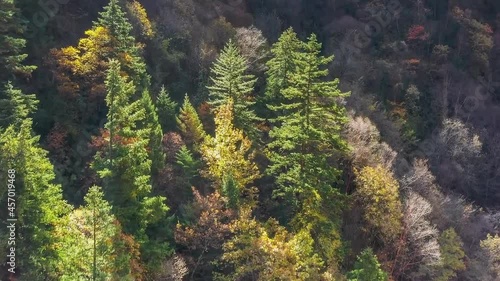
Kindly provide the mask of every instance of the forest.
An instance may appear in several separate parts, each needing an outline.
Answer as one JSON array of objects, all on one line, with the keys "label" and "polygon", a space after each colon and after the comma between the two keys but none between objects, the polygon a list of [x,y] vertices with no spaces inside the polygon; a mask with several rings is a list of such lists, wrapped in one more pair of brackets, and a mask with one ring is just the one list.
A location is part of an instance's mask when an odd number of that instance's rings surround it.
[{"label": "forest", "polygon": [[0,0],[0,273],[0,280],[39,281],[274,281],[499,281],[500,277],[500,6],[499,0],[92,0]]}]

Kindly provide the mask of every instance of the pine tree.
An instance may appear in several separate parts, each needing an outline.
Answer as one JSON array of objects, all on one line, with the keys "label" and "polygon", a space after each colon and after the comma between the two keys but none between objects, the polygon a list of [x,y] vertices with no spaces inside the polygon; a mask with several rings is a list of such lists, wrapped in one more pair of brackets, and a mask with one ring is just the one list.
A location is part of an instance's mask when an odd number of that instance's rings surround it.
[{"label": "pine tree", "polygon": [[0,127],[6,127],[11,124],[17,125],[21,124],[26,117],[31,113],[35,111],[38,101],[35,95],[32,94],[28,95],[23,94],[20,90],[14,88],[10,82],[8,82],[5,87],[3,95],[7,97],[7,99],[0,100]]},{"label": "pine tree", "polygon": [[195,109],[192,105],[186,93],[184,101],[177,118],[177,124],[178,126],[184,141],[193,151],[198,151],[201,144],[206,135],[203,126]]},{"label": "pine tree", "polygon": [[59,269],[62,274],[59,280],[109,280],[113,279],[126,280],[133,280],[130,273],[130,256],[125,255],[119,257],[115,254],[121,251],[120,247],[124,246],[120,241],[121,228],[115,217],[111,211],[111,207],[107,201],[103,198],[104,195],[100,187],[92,186],[85,197],[85,205],[73,211],[57,228],[57,235],[61,236],[61,241],[58,245],[60,260]]},{"label": "pine tree", "polygon": [[157,113],[157,109],[151,98],[149,91],[145,90],[142,94],[141,100],[142,106],[145,110],[145,118],[143,123],[141,127],[149,131],[149,146],[148,144],[149,152],[149,156],[152,161],[152,174],[156,175],[160,169],[164,166],[165,159],[165,155],[162,150],[162,144],[163,134],[161,126],[159,122],[159,118]]},{"label": "pine tree", "polygon": [[[0,165],[5,168],[5,173],[0,173],[0,180],[8,185],[11,189],[15,189],[16,211],[12,210],[13,214],[8,217],[6,212],[2,212],[0,217],[3,222],[8,218],[14,217],[18,219],[16,226],[16,266],[22,273],[22,278],[26,280],[46,280],[46,278],[56,278],[57,272],[56,264],[59,259],[54,247],[57,240],[54,227],[60,223],[62,218],[72,209],[63,199],[61,186],[54,183],[55,177],[54,168],[48,158],[48,153],[39,146],[39,137],[32,134],[32,119],[27,117],[35,108],[27,107],[14,123],[0,132]],[[7,207],[7,189],[2,189],[0,201]],[[7,171],[11,171],[15,174],[15,178],[8,177]],[[0,230],[3,238],[7,228],[3,226]]]},{"label": "pine tree", "polygon": [[240,188],[235,181],[233,176],[229,173],[224,176],[224,177],[222,181],[221,191],[222,191],[223,196],[227,198],[228,200],[228,207],[232,209],[237,209],[239,201],[240,193]]},{"label": "pine tree", "polygon": [[111,36],[116,39],[119,44],[116,46],[118,51],[122,51],[131,50],[138,51],[135,44],[135,40],[131,33],[133,28],[126,16],[126,13],[122,9],[119,4],[119,0],[110,0],[107,6],[105,6],[103,11],[99,13],[99,18],[97,22],[94,22],[94,26],[100,26],[104,27],[109,31]]},{"label": "pine tree", "polygon": [[278,116],[273,122],[274,127],[270,132],[271,142],[269,146],[269,156],[271,163],[268,169],[268,173],[275,176],[279,188],[276,193],[277,196],[288,197],[292,204],[297,204],[297,194],[309,190],[323,190],[329,191],[337,182],[339,171],[331,165],[331,158],[339,152],[346,150],[346,142],[339,136],[343,125],[347,120],[344,107],[338,103],[338,99],[347,95],[338,89],[338,80],[328,81],[323,81],[328,75],[328,70],[322,68],[332,61],[333,57],[326,57],[320,56],[321,44],[317,42],[316,36],[312,35],[307,43],[302,44],[303,51],[293,54],[296,67],[288,78],[288,87],[280,91],[281,97],[286,101],[278,106],[269,106]]},{"label": "pine tree", "polygon": [[267,79],[266,94],[266,100],[278,106],[284,100],[281,96],[281,91],[289,87],[290,83],[290,75],[292,75],[296,68],[295,55],[300,51],[302,42],[297,38],[297,34],[290,28],[284,31],[276,43],[272,45],[271,53],[273,57],[266,64],[268,69],[266,72]]},{"label": "pine tree", "polygon": [[94,27],[103,26],[109,33],[114,43],[115,52],[119,55],[113,59],[120,59],[125,72],[129,74],[139,90],[143,90],[148,87],[150,78],[146,72],[146,65],[140,53],[140,49],[135,40],[132,34],[132,26],[127,18],[125,13],[120,6],[118,0],[110,0],[109,4],[104,9],[104,11],[100,12],[98,21],[94,23]]},{"label": "pine tree", "polygon": [[388,281],[388,274],[382,270],[378,261],[371,248],[367,248],[358,255],[357,260],[355,264],[354,269],[348,273],[348,281]]},{"label": "pine tree", "polygon": [[20,18],[20,11],[15,5],[15,1],[11,0],[0,0],[0,83],[6,82],[8,80],[13,80],[17,74],[24,75],[30,75],[32,71],[37,68],[34,66],[24,65],[23,62],[28,55],[23,53],[23,50],[26,44],[26,40],[22,37],[24,30],[22,21]]},{"label": "pine tree", "polygon": [[341,129],[347,120],[344,107],[339,104],[339,99],[345,96],[338,88],[339,80],[323,81],[328,75],[328,70],[324,67],[331,62],[333,58],[320,56],[321,44],[317,42],[316,36],[312,35],[306,43],[301,43],[300,51],[291,54],[295,67],[291,73],[287,74],[287,81],[282,83],[286,88],[279,90],[281,105],[269,106],[277,117],[272,120],[273,127],[269,133],[272,142],[268,145],[268,156],[271,162],[266,172],[275,177],[278,188],[274,190],[274,195],[285,199],[286,206],[291,210],[292,225],[298,230],[306,228],[314,234],[315,246],[325,260],[333,265],[338,261],[341,247],[340,236],[340,220],[345,198],[336,187],[338,183],[340,172],[334,164],[338,160],[338,155],[346,151],[346,143],[340,136]]},{"label": "pine tree", "polygon": [[234,103],[234,114],[235,118],[234,123],[236,127],[245,131],[249,135],[253,137],[258,133],[255,128],[255,122],[261,120],[255,114],[252,107],[255,103],[251,95],[257,79],[252,75],[246,74],[247,70],[247,62],[241,54],[237,46],[230,40],[224,48],[211,69],[211,86],[207,87],[209,91],[209,103],[215,109],[227,103],[228,99],[232,99]]},{"label": "pine tree", "polygon": [[156,103],[157,111],[160,123],[164,133],[171,131],[175,128],[176,121],[175,117],[178,104],[172,100],[170,96],[167,92],[164,86],[162,86],[159,94],[157,98]]},{"label": "pine tree", "polygon": [[216,113],[215,120],[216,128],[214,137],[207,135],[201,148],[203,158],[208,165],[207,176],[215,182],[217,186],[222,186],[223,181],[230,177],[240,189],[244,189],[256,179],[260,177],[258,168],[253,161],[252,144],[248,138],[244,136],[242,131],[234,127],[233,122],[233,110],[232,99],[229,99],[228,103],[220,107]]},{"label": "pine tree", "polygon": [[199,172],[199,168],[201,163],[196,159],[194,157],[190,150],[184,145],[181,148],[177,153],[176,156],[176,162],[182,169],[183,174],[185,175],[186,181],[190,186],[191,184],[193,179],[197,176]]},{"label": "pine tree", "polygon": [[[146,111],[140,100],[131,102],[131,97],[135,90],[135,86],[120,75],[120,63],[111,60],[106,82],[108,92],[106,102],[109,108],[107,121],[102,137],[106,141],[101,150],[97,152],[92,166],[104,181],[104,188],[107,198],[113,206],[114,213],[123,226],[124,231],[133,235],[143,248],[149,241],[145,231],[148,226],[156,223],[165,218],[168,207],[164,204],[165,198],[151,195],[152,189],[150,179],[152,161],[149,157],[147,148],[151,131],[146,128],[139,129],[139,125],[145,122]],[[156,250],[162,245],[157,245],[150,249]],[[147,255],[146,258],[154,258]]]}]

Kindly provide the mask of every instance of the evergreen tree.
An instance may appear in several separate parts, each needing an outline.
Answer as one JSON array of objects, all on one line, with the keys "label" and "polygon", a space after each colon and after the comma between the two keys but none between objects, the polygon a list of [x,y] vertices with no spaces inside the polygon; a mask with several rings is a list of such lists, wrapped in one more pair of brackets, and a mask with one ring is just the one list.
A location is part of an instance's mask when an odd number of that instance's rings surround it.
[{"label": "evergreen tree", "polygon": [[11,124],[20,125],[23,121],[31,113],[35,111],[38,101],[35,95],[27,95],[23,94],[20,90],[14,88],[10,82],[8,82],[3,95],[8,98],[0,100],[0,127],[6,127]]},{"label": "evergreen tree", "polygon": [[114,43],[115,51],[119,56],[114,59],[119,59],[120,56],[124,56],[125,61],[129,62],[128,64],[122,63],[124,70],[131,76],[140,91],[149,87],[149,77],[146,71],[146,65],[143,58],[141,56],[139,47],[136,43],[135,39],[132,34],[132,30],[133,28],[119,4],[119,0],[110,0],[109,4],[104,9],[104,11],[100,12],[98,21],[94,23],[94,27],[102,26],[108,31]]},{"label": "evergreen tree", "polygon": [[[149,225],[154,224],[165,218],[168,208],[164,203],[165,197],[152,196],[152,189],[150,179],[152,161],[149,157],[147,147],[149,143],[150,130],[146,128],[140,129],[139,125],[145,122],[146,111],[140,100],[131,102],[131,97],[135,90],[135,86],[120,75],[120,63],[111,60],[106,82],[108,91],[106,102],[109,108],[108,116],[103,133],[103,138],[105,143],[95,156],[92,166],[104,180],[104,188],[106,197],[112,205],[114,213],[123,226],[125,232],[132,234],[144,249],[145,245],[149,245],[146,229]],[[165,249],[160,245],[150,245],[152,250]],[[153,258],[147,254],[142,257]]]},{"label": "evergreen tree", "polygon": [[228,200],[228,207],[232,209],[237,209],[239,201],[240,191],[240,189],[235,181],[233,176],[231,176],[233,175],[229,173],[223,178],[222,182],[222,186],[221,189],[222,193]]},{"label": "evergreen tree", "polygon": [[274,195],[285,199],[286,205],[295,213],[288,216],[293,218],[292,223],[297,230],[305,228],[312,231],[316,247],[326,261],[333,265],[339,260],[340,240],[340,218],[344,197],[336,187],[338,183],[340,171],[334,166],[339,154],[346,150],[346,142],[340,138],[341,129],[347,120],[344,107],[339,104],[339,99],[345,96],[338,88],[339,80],[323,81],[328,75],[328,70],[323,68],[332,61],[333,57],[324,57],[320,55],[321,44],[317,42],[316,36],[312,34],[307,43],[301,43],[301,50],[292,54],[295,67],[287,76],[286,88],[279,90],[282,102],[277,106],[269,105],[278,118],[272,120],[274,126],[270,132],[271,142],[268,146],[268,156],[271,162],[266,172],[275,177],[278,188],[274,190]]},{"label": "evergreen tree", "polygon": [[207,135],[201,148],[203,158],[208,165],[207,176],[215,182],[217,186],[223,186],[223,181],[227,181],[228,177],[241,189],[245,188],[260,176],[257,165],[253,161],[254,156],[251,149],[252,144],[250,140],[244,136],[242,131],[234,127],[233,122],[233,110],[232,99],[229,99],[228,103],[220,107],[216,113],[215,120],[216,128],[214,137]]},{"label": "evergreen tree", "polygon": [[388,274],[382,270],[378,261],[371,248],[367,248],[358,256],[353,270],[348,273],[348,281],[388,281]]},{"label": "evergreen tree", "polygon": [[[8,183],[7,187],[15,190],[16,210],[11,209],[12,215],[1,211],[0,219],[6,224],[8,218],[17,218],[16,229],[16,268],[22,273],[23,280],[55,280],[57,273],[56,263],[59,259],[54,246],[57,241],[54,227],[60,223],[62,218],[71,210],[70,206],[63,200],[61,186],[54,183],[55,175],[53,166],[48,159],[47,152],[38,145],[39,137],[32,134],[32,119],[26,117],[35,108],[30,106],[21,111],[14,123],[1,131],[0,136],[0,165],[5,168],[5,173],[0,173],[0,180],[4,183]],[[7,188],[1,190],[0,200],[3,205],[7,207]],[[0,231],[3,238],[7,229],[4,225]],[[7,171],[14,173],[15,177],[9,177]],[[31,100],[29,104],[33,105],[35,101]]]},{"label": "evergreen tree", "polygon": [[200,166],[201,162],[194,158],[194,157],[190,150],[184,145],[181,148],[177,153],[176,156],[176,163],[180,166],[188,184],[191,185],[193,179],[197,176],[199,172],[198,170]]},{"label": "evergreen tree", "polygon": [[206,135],[203,126],[195,109],[192,105],[186,93],[183,104],[181,108],[178,116],[176,120],[180,131],[184,141],[188,146],[190,148],[195,151],[199,151],[199,148],[202,142]]},{"label": "evergreen tree", "polygon": [[13,80],[15,75],[18,74],[28,76],[37,67],[24,65],[23,62],[28,55],[23,53],[23,50],[26,44],[26,40],[22,37],[24,30],[22,21],[20,18],[20,12],[18,8],[16,8],[14,0],[0,0],[0,83],[6,82],[8,80]]},{"label": "evergreen tree", "polygon": [[207,87],[209,91],[209,102],[215,109],[227,103],[228,99],[232,99],[234,104],[234,114],[235,118],[234,123],[237,128],[244,130],[246,134],[255,137],[258,132],[255,130],[255,122],[261,120],[255,114],[252,107],[255,103],[251,95],[257,79],[252,75],[246,74],[248,65],[245,59],[241,54],[237,46],[230,40],[224,48],[211,69],[211,86]]},{"label": "evergreen tree", "polygon": [[148,134],[149,142],[149,156],[152,161],[152,172],[155,176],[164,165],[165,159],[165,155],[162,150],[162,144],[163,134],[161,126],[159,122],[159,118],[157,113],[157,109],[151,98],[149,91],[145,90],[142,94],[141,100],[142,106],[145,110],[145,118],[143,123],[141,127],[149,131],[149,136]]},{"label": "evergreen tree", "polygon": [[110,280],[114,279],[125,280],[133,280],[130,273],[130,256],[125,255],[120,257],[116,255],[124,245],[120,241],[121,228],[111,211],[111,207],[107,201],[103,198],[104,195],[100,187],[92,186],[85,197],[85,205],[73,211],[57,229],[57,234],[61,237],[61,241],[58,245],[60,259],[59,269],[62,274],[59,280],[66,280],[70,281],[79,280]]},{"label": "evergreen tree", "polygon": [[280,91],[281,95],[285,102],[280,105],[269,107],[279,115],[273,122],[274,128],[269,132],[272,139],[269,145],[269,156],[271,163],[268,169],[268,173],[275,176],[279,187],[275,195],[288,197],[294,204],[298,203],[295,195],[308,190],[329,190],[337,183],[339,171],[331,165],[333,156],[339,152],[346,150],[346,142],[339,136],[343,125],[347,120],[344,107],[338,103],[338,99],[346,95],[337,88],[339,80],[327,81],[322,80],[328,76],[328,69],[321,69],[332,61],[333,57],[326,57],[320,56],[321,44],[317,42],[316,36],[312,35],[307,43],[302,44],[303,51],[293,54],[296,67],[288,78],[288,87]]},{"label": "evergreen tree", "polygon": [[289,87],[290,83],[290,77],[296,69],[296,61],[294,57],[300,50],[302,46],[301,41],[297,38],[297,34],[290,28],[283,33],[275,44],[273,44],[271,51],[272,57],[266,64],[268,69],[266,72],[267,79],[266,96],[266,101],[278,106],[284,100],[281,95],[281,91]]},{"label": "evergreen tree", "polygon": [[176,121],[175,121],[177,106],[179,105],[174,101],[172,100],[170,96],[167,92],[164,86],[162,86],[159,94],[157,98],[156,103],[157,111],[160,123],[164,133],[171,131],[175,128]]}]

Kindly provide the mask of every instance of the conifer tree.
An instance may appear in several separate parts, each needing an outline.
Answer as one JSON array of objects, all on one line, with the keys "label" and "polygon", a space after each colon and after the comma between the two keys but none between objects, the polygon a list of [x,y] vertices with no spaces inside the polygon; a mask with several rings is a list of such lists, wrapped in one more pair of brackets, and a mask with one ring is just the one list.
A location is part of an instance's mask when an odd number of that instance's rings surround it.
[{"label": "conifer tree", "polygon": [[156,103],[157,110],[159,121],[162,127],[163,133],[173,130],[175,128],[176,120],[176,112],[178,104],[172,100],[170,96],[167,92],[164,86],[162,86],[157,98]]},{"label": "conifer tree", "polygon": [[331,159],[337,153],[346,150],[346,142],[340,138],[340,130],[346,121],[345,108],[339,104],[339,98],[347,96],[338,89],[338,80],[328,81],[323,81],[328,75],[328,70],[323,68],[334,58],[320,56],[321,44],[317,42],[316,36],[312,35],[307,43],[302,44],[303,51],[293,54],[295,66],[294,71],[288,75],[288,87],[281,90],[280,95],[286,101],[279,106],[269,106],[278,116],[273,122],[274,128],[269,132],[272,140],[269,146],[269,156],[271,163],[268,169],[268,173],[275,176],[279,188],[275,195],[288,197],[292,203],[297,204],[297,194],[309,190],[322,190],[329,193],[338,179],[338,170],[331,165]]},{"label": "conifer tree", "polygon": [[139,125],[145,122],[146,111],[140,100],[131,102],[131,97],[135,90],[133,83],[120,76],[120,63],[111,60],[106,82],[108,91],[106,102],[109,108],[108,116],[103,133],[105,144],[97,153],[92,166],[104,180],[104,189],[106,193],[106,197],[112,205],[114,213],[123,226],[125,232],[133,234],[139,243],[143,246],[149,242],[145,231],[148,226],[158,222],[165,217],[168,207],[164,204],[165,198],[151,195],[152,189],[150,179],[152,161],[149,157],[147,147],[149,142],[150,130],[146,128],[139,129]]},{"label": "conifer tree", "polygon": [[6,127],[11,124],[17,125],[21,124],[26,117],[31,113],[35,111],[38,101],[35,96],[36,95],[31,94],[27,95],[22,93],[21,90],[15,89],[9,81],[5,87],[4,93],[2,94],[8,98],[0,100],[0,127]]},{"label": "conifer tree", "polygon": [[14,0],[0,0],[0,83],[6,82],[8,80],[13,80],[16,74],[25,75],[29,75],[36,67],[34,66],[24,65],[23,62],[28,55],[23,53],[23,50],[26,44],[26,40],[22,36],[24,30],[22,21],[20,18],[20,12],[18,8],[16,8]]},{"label": "conifer tree", "polygon": [[194,158],[194,157],[190,150],[184,145],[181,148],[177,153],[176,156],[176,162],[182,169],[182,171],[186,178],[187,184],[191,185],[193,179],[197,176],[199,172],[198,170],[200,166],[200,161]]},{"label": "conifer tree", "polygon": [[371,248],[367,248],[358,255],[357,260],[355,264],[354,269],[348,273],[348,281],[388,281],[388,274],[382,270],[378,261]]},{"label": "conifer tree", "polygon": [[340,232],[340,219],[345,199],[337,187],[340,172],[334,164],[339,154],[346,150],[346,143],[340,136],[341,129],[347,120],[344,107],[338,101],[346,95],[338,89],[339,80],[325,81],[329,71],[324,67],[332,61],[333,57],[324,57],[320,55],[321,45],[314,34],[305,43],[301,43],[300,51],[291,54],[295,66],[282,83],[285,88],[279,90],[280,104],[268,106],[277,117],[272,120],[273,127],[269,133],[272,142],[268,145],[268,156],[271,162],[266,172],[275,177],[277,186],[273,194],[284,199],[291,212],[292,224],[296,230],[307,229],[313,234],[316,248],[327,262],[333,266],[338,261],[341,247]]},{"label": "conifer tree", "polygon": [[276,43],[272,46],[271,51],[272,57],[266,64],[268,69],[266,72],[267,79],[266,94],[266,100],[273,104],[278,105],[284,100],[281,96],[281,91],[287,88],[290,84],[290,77],[295,70],[296,66],[296,62],[294,56],[300,51],[302,42],[297,38],[297,34],[290,28],[284,31]]},{"label": "conifer tree", "polygon": [[141,57],[140,50],[132,33],[133,28],[120,5],[118,0],[110,0],[109,4],[104,9],[104,11],[100,12],[98,21],[94,23],[94,27],[102,26],[108,31],[113,41],[115,55],[118,54],[118,57],[110,57],[114,59],[120,59],[125,72],[126,72],[130,75],[138,89],[141,90],[146,89],[149,85],[149,77],[146,71],[146,65],[143,58]]},{"label": "conifer tree", "polygon": [[118,257],[117,253],[127,249],[119,249],[125,246],[120,240],[121,229],[114,216],[111,211],[111,207],[107,201],[103,198],[104,195],[100,187],[92,186],[85,197],[85,205],[71,212],[57,228],[57,235],[61,236],[61,241],[58,245],[60,259],[59,270],[62,274],[59,280],[111,280],[115,279],[124,280],[133,280],[130,271],[130,266],[131,258],[130,254]]},{"label": "conifer tree", "polygon": [[[56,278],[57,272],[56,265],[58,258],[54,246],[57,241],[54,228],[71,209],[69,205],[63,200],[61,186],[54,183],[55,177],[54,168],[48,158],[48,153],[39,146],[39,137],[32,134],[32,119],[27,117],[34,109],[34,103],[33,97],[12,102],[18,108],[23,108],[26,104],[30,105],[19,111],[12,124],[0,132],[0,165],[5,168],[5,173],[0,173],[0,181],[8,183],[8,187],[15,190],[16,208],[11,210],[12,215],[2,211],[0,218],[5,223],[7,218],[17,218],[16,229],[16,266],[22,273],[22,278],[26,280],[44,280],[48,278]],[[2,189],[0,200],[7,207],[7,189]],[[7,228],[3,226],[0,231],[2,238]],[[15,175],[15,177],[8,177],[8,171]],[[15,93],[14,97],[22,93]],[[27,99],[31,102],[24,103]]]},{"label": "conifer tree", "polygon": [[201,148],[202,155],[208,166],[207,172],[207,176],[215,182],[217,186],[222,186],[223,182],[229,179],[242,190],[260,176],[258,168],[253,161],[253,156],[251,148],[252,144],[248,138],[244,136],[242,131],[234,127],[233,122],[233,110],[232,99],[229,99],[228,103],[219,107],[216,113],[215,120],[216,128],[214,137],[207,135]]},{"label": "conifer tree", "polygon": [[247,74],[248,65],[245,59],[241,54],[237,46],[230,40],[224,48],[211,69],[211,86],[207,87],[209,91],[209,103],[215,109],[227,103],[228,99],[232,99],[234,104],[234,114],[235,118],[234,123],[237,128],[244,130],[247,135],[256,136],[257,132],[255,128],[255,122],[261,120],[255,114],[252,107],[255,103],[252,96],[253,88],[256,82],[256,79],[253,75]]},{"label": "conifer tree", "polygon": [[161,126],[159,122],[159,118],[157,113],[157,109],[151,98],[149,91],[144,90],[142,94],[141,100],[142,106],[145,110],[145,118],[143,123],[141,127],[149,131],[149,136],[148,134],[149,142],[148,146],[149,150],[149,156],[152,161],[152,173],[153,175],[157,174],[160,169],[164,166],[165,159],[165,155],[162,150],[162,144],[163,134]]},{"label": "conifer tree", "polygon": [[184,141],[191,149],[195,151],[199,151],[200,146],[202,142],[206,135],[204,129],[197,112],[190,102],[189,98],[186,93],[184,101],[177,118],[177,124],[178,126]]}]

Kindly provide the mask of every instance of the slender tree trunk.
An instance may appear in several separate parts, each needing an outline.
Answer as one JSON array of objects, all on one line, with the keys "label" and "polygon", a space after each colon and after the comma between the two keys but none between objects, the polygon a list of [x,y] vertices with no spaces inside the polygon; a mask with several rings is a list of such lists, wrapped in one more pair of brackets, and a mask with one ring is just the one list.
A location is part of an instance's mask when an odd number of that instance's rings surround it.
[{"label": "slender tree trunk", "polygon": [[95,211],[95,207],[94,205],[93,212],[93,281],[96,281],[96,243],[96,222]]}]

